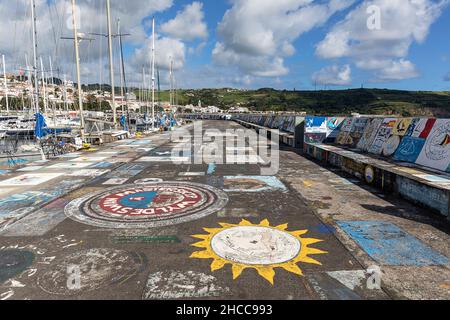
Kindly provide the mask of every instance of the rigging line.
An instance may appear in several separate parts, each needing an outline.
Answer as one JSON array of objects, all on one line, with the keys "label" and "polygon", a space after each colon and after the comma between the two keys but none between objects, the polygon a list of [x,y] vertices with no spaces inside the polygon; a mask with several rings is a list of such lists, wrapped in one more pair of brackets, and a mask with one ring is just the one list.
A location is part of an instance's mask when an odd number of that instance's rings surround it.
[{"label": "rigging line", "polygon": [[56,52],[57,48],[58,41],[57,41],[55,28],[53,20],[53,16],[51,11],[50,2],[48,1],[46,1],[47,5],[47,7],[50,18],[52,30],[54,45],[55,43],[55,51],[53,52]]},{"label": "rigging line", "polygon": [[[60,76],[60,67],[61,69],[60,60],[60,56],[59,58],[61,39],[63,27],[63,22],[62,15],[59,13],[57,5],[55,1],[53,6],[56,17],[56,20],[58,24],[57,32],[56,37],[56,43],[54,55],[55,64],[58,76],[58,78],[62,78]],[[66,3],[65,1],[63,5],[64,7],[65,10]]]},{"label": "rigging line", "polygon": [[[16,34],[17,28],[17,19],[15,19],[14,25],[13,42],[13,51],[11,52],[15,53],[16,51],[16,38],[17,32]],[[18,7],[19,1],[16,1],[16,12],[15,17],[18,17]],[[18,62],[17,60],[19,56],[20,55],[16,55],[14,63],[15,66],[17,66]]]}]

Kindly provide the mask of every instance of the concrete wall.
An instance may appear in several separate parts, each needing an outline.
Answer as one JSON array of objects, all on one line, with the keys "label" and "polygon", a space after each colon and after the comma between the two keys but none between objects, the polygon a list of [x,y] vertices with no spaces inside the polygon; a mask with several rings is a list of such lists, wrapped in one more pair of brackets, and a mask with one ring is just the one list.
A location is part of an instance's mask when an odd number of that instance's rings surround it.
[{"label": "concrete wall", "polygon": [[[374,186],[387,193],[396,194],[408,200],[425,207],[450,219],[450,210],[449,206],[450,200],[450,191],[444,187],[432,186],[424,183],[412,175],[406,174],[399,174],[393,170],[391,166],[386,166],[384,162],[380,160],[379,163],[375,160],[351,152],[341,151],[345,154],[342,154],[338,151],[329,150],[329,146],[318,144],[305,144],[304,152],[315,159],[338,168],[347,173],[354,176],[370,185]],[[370,180],[367,173],[370,167]]]}]

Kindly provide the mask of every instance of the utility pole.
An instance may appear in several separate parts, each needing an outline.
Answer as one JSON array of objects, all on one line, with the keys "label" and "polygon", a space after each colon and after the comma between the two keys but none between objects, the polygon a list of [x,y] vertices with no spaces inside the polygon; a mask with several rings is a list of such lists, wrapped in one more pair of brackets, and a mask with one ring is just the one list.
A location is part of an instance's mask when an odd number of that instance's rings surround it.
[{"label": "utility pole", "polygon": [[76,61],[77,81],[78,93],[78,97],[80,113],[80,131],[81,137],[84,141],[84,135],[85,135],[84,131],[85,125],[84,121],[83,108],[82,89],[80,71],[79,49],[78,46],[78,34],[76,20],[77,22],[76,11],[75,0],[72,0],[72,21],[74,33],[75,56]]},{"label": "utility pole", "polygon": [[5,94],[6,104],[6,108],[7,116],[9,113],[9,108],[8,91],[7,83],[6,68],[5,59],[5,55],[2,55],[2,63],[3,67],[4,83]]},{"label": "utility pole", "polygon": [[36,42],[37,36],[36,18],[35,11],[35,0],[31,0],[31,8],[32,30],[33,52],[33,59],[34,65],[33,63],[34,83],[34,92],[33,97],[34,95],[35,112],[39,114],[39,86],[37,76],[37,40]]},{"label": "utility pole", "polygon": [[110,0],[106,0],[107,20],[108,35],[109,55],[110,76],[111,90],[112,107],[113,111],[113,119],[114,127],[117,128],[117,113],[115,99],[114,73],[113,66],[113,59],[112,38],[111,22],[110,5]]}]

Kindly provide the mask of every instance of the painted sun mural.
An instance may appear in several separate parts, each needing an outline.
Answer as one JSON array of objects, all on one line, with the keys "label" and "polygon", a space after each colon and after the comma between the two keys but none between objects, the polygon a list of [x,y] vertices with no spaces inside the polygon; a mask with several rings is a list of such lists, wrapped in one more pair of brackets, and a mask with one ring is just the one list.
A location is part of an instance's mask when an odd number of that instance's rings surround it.
[{"label": "painted sun mural", "polygon": [[190,258],[205,259],[213,259],[211,266],[211,272],[221,269],[229,263],[232,267],[233,280],[237,279],[245,269],[254,269],[265,279],[273,285],[276,267],[303,277],[303,273],[298,264],[299,262],[320,265],[322,264],[309,255],[325,254],[328,252],[308,246],[323,241],[318,239],[301,237],[309,230],[287,231],[289,225],[287,224],[272,227],[267,219],[258,224],[254,224],[244,219],[238,224],[219,223],[222,228],[204,228],[205,234],[193,235],[192,237],[203,240],[192,245],[206,250],[194,252]]}]

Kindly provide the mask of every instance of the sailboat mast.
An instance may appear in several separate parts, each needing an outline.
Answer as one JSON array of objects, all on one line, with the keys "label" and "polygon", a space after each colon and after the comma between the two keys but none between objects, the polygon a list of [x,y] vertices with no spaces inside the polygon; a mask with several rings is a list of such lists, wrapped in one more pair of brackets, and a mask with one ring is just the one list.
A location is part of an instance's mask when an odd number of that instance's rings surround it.
[{"label": "sailboat mast", "polygon": [[[121,99],[121,103],[122,115],[126,114],[125,113],[124,108],[124,97],[123,78],[123,74],[122,63],[123,59],[122,55],[122,51],[120,49],[120,59],[121,67],[119,68],[120,70],[120,81]],[[118,19],[117,22],[117,30],[119,38],[119,44],[121,48],[121,35],[120,24],[120,19]]]},{"label": "sailboat mast", "polygon": [[[25,59],[27,74],[27,88],[28,90],[31,86],[31,91],[29,92],[33,91],[32,78],[32,74],[28,61],[28,56],[29,55],[25,54]],[[30,101],[31,101],[30,110],[32,110],[34,105],[34,97],[32,94]]]},{"label": "sailboat mast", "polygon": [[66,79],[66,75],[64,74],[63,78],[64,84],[63,82],[64,93],[63,98],[64,96],[64,110],[66,114],[67,117],[68,115],[68,111],[67,96]]},{"label": "sailboat mast", "polygon": [[155,19],[153,16],[152,23],[152,128],[153,132],[155,128],[154,124],[155,114]]},{"label": "sailboat mast", "polygon": [[170,59],[170,105],[172,106],[174,104],[173,87],[173,61],[171,56]]},{"label": "sailboat mast", "polygon": [[6,72],[5,55],[2,55],[2,63],[3,67],[4,83],[5,92],[6,106],[6,111],[8,115],[9,113],[9,107],[8,94],[7,79]]},{"label": "sailboat mast", "polygon": [[50,83],[53,87],[54,83],[54,81],[53,66],[51,56],[49,56],[49,60],[50,74],[51,80],[50,78]]},{"label": "sailboat mast", "polygon": [[110,0],[106,0],[107,20],[108,35],[109,55],[110,78],[111,88],[112,110],[113,108],[113,120],[114,126],[116,129],[117,125],[117,119],[115,97],[114,75],[113,66],[113,58],[112,37],[111,19],[110,8]]},{"label": "sailboat mast", "polygon": [[35,112],[39,114],[39,87],[37,73],[37,29],[36,25],[35,4],[35,0],[31,0],[31,11],[32,27],[32,31],[33,53],[33,59],[34,65],[33,63],[34,83],[34,98]]},{"label": "sailboat mast", "polygon": [[148,113],[148,107],[147,100],[145,94],[146,87],[145,84],[145,68],[143,65],[142,70],[142,82],[141,86],[142,90],[141,93],[142,97],[142,101],[145,106],[145,113],[149,114]]},{"label": "sailboat mast", "polygon": [[43,96],[44,110],[44,114],[48,113],[47,112],[47,102],[46,91],[45,74],[42,57],[40,57],[41,73],[41,79],[43,90]]},{"label": "sailboat mast", "polygon": [[75,56],[76,62],[77,81],[78,93],[78,97],[80,113],[80,130],[81,138],[84,139],[84,129],[85,127],[83,111],[82,86],[81,84],[80,65],[79,55],[78,40],[78,33],[76,19],[77,19],[76,14],[76,9],[75,0],[72,0],[72,21],[74,33]]}]

